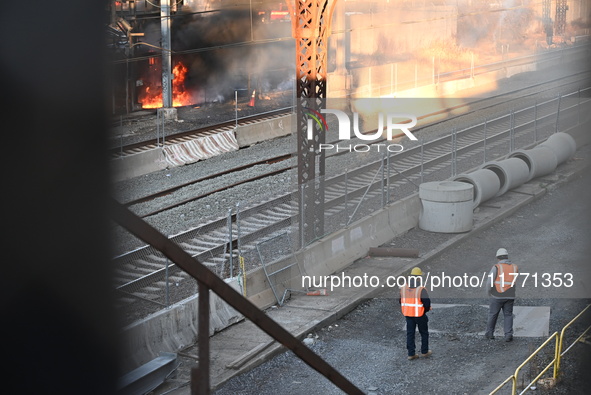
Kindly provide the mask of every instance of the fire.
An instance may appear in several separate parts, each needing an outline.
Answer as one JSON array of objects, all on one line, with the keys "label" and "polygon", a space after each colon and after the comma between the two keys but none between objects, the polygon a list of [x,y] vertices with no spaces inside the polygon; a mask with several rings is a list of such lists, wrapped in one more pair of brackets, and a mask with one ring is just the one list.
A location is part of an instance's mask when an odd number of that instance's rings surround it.
[{"label": "fire", "polygon": [[[185,106],[193,104],[190,92],[185,89],[185,81],[188,70],[186,66],[179,61],[173,68],[172,72],[174,76],[172,80],[172,102],[173,107]],[[149,108],[161,108],[163,105],[162,94],[162,90],[161,86],[153,87],[146,85],[144,91],[138,95],[138,100],[144,109]]]}]

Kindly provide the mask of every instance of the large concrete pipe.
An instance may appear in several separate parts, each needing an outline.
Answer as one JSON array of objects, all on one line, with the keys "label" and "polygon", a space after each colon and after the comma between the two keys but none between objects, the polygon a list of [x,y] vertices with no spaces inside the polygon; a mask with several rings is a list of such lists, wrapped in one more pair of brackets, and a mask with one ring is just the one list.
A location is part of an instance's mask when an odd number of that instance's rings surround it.
[{"label": "large concrete pipe", "polygon": [[500,186],[499,190],[495,196],[499,196],[512,189],[526,182],[529,176],[529,169],[527,165],[523,160],[516,158],[509,158],[504,160],[485,163],[482,167],[484,169],[488,169],[494,172],[500,180]]},{"label": "large concrete pipe", "polygon": [[556,169],[558,162],[553,150],[552,150],[547,146],[539,146],[528,150],[519,150],[512,152],[509,156],[509,158],[517,158],[523,160],[529,168],[529,176],[527,181],[532,179],[538,177],[551,173]]},{"label": "large concrete pipe", "polygon": [[476,208],[480,204],[493,197],[497,194],[500,189],[500,181],[496,173],[489,169],[479,169],[473,172],[459,175],[453,178],[453,181],[463,182],[471,184],[474,188],[473,199],[473,208]]},{"label": "large concrete pipe", "polygon": [[468,183],[453,181],[439,181],[420,184],[419,189],[419,197],[422,204],[422,208],[419,218],[419,227],[424,230],[433,232],[444,233],[457,233],[469,231],[473,225],[473,194],[474,186]]},{"label": "large concrete pipe", "polygon": [[544,146],[549,148],[553,151],[556,156],[558,165],[564,162],[572,156],[573,156],[577,148],[576,143],[572,136],[566,133],[562,132],[557,132],[559,133],[552,134],[547,140],[537,146],[540,147]]}]

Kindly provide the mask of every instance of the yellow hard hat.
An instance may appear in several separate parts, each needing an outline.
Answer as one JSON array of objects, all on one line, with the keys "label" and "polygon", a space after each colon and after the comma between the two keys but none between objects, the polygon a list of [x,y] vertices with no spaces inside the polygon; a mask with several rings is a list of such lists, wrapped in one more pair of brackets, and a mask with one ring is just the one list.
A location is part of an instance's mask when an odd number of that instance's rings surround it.
[{"label": "yellow hard hat", "polygon": [[422,270],[418,267],[414,267],[411,271],[410,275],[421,275],[423,274]]}]

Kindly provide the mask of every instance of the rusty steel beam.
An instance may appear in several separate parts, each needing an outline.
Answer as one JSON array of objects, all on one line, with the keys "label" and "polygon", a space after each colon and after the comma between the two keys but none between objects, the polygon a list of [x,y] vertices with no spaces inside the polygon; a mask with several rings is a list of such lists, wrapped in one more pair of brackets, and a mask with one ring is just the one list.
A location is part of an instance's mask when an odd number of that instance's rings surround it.
[{"label": "rusty steel beam", "polygon": [[[325,142],[325,134],[316,123],[308,124],[309,114],[319,111],[324,105],[327,93],[328,41],[334,9],[337,0],[292,0],[286,0],[292,22],[292,35],[295,39],[296,51],[296,67],[297,127],[298,179],[301,195],[299,200],[300,220],[300,246],[304,246],[310,242],[324,235],[324,195],[325,153],[318,148]],[[308,140],[307,133],[308,125],[312,125],[312,138]]]},{"label": "rusty steel beam", "polygon": [[[206,267],[175,243],[115,200],[110,203],[111,217],[120,225],[140,239],[156,248],[188,274],[199,281],[199,299],[208,292],[203,290],[211,289],[227,303],[264,331],[291,351],[306,363],[328,379],[344,392],[348,394],[362,395],[364,393],[340,373],[267,315]],[[199,332],[199,343],[209,341],[209,330],[201,316],[207,309],[203,307],[200,300],[199,307],[200,323],[198,324]],[[207,349],[199,349],[199,368],[206,367],[209,371],[209,349],[207,344]],[[209,394],[209,387],[201,389],[198,383],[191,383],[192,394]],[[192,372],[191,377],[202,377],[203,369],[200,373]],[[203,300],[204,305],[208,299],[207,295]],[[206,363],[203,359],[207,359]]]}]

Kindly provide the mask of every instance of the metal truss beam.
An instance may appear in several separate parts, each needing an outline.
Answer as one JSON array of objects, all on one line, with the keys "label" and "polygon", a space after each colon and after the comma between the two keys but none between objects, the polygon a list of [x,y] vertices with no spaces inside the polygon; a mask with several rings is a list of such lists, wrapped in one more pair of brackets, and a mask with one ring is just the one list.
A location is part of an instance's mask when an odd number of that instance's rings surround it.
[{"label": "metal truss beam", "polygon": [[[300,246],[304,246],[324,234],[324,193],[325,155],[319,148],[325,141],[325,134],[316,122],[309,123],[310,115],[324,107],[327,91],[327,74],[328,40],[334,8],[337,0],[294,0],[286,0],[291,15],[292,31],[296,46],[296,84],[298,167],[298,183],[301,194],[299,199],[300,215]],[[311,125],[311,138],[308,138],[308,125]]]}]

